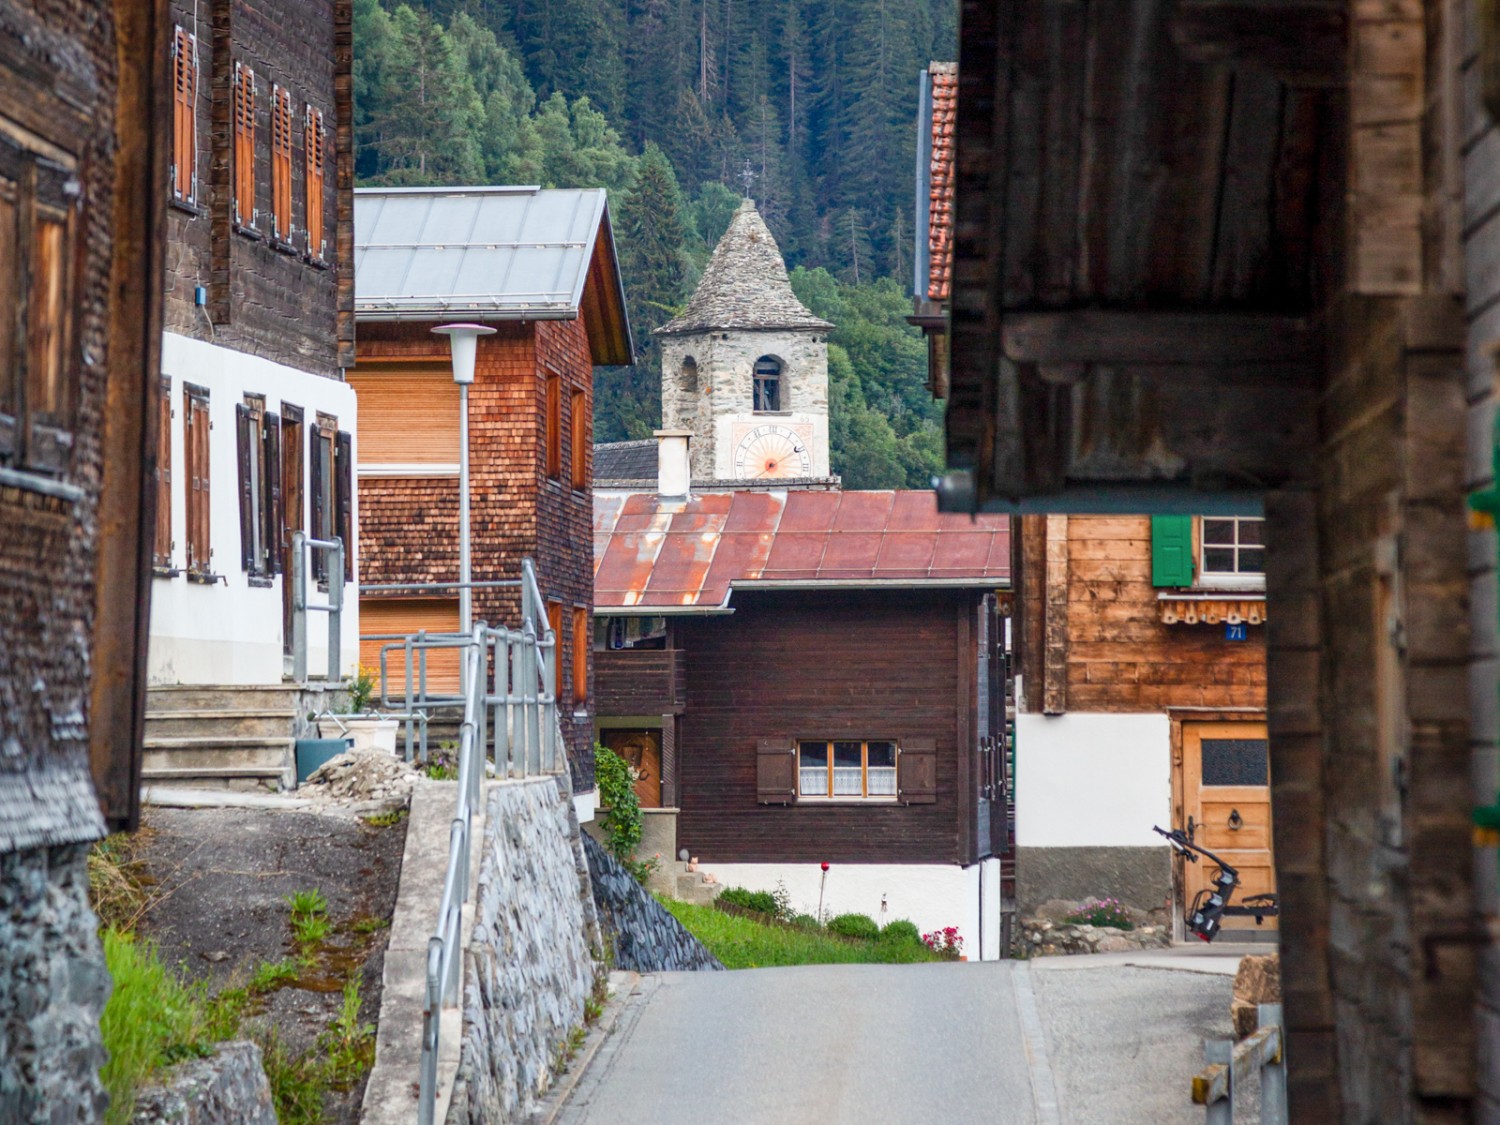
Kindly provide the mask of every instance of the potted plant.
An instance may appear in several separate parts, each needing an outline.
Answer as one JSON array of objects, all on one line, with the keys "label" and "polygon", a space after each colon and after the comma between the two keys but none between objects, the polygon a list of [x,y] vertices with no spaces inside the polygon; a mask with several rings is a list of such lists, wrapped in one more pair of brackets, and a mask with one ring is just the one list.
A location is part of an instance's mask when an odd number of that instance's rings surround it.
[{"label": "potted plant", "polygon": [[382,716],[370,708],[376,684],[376,669],[359,663],[354,676],[348,682],[349,699],[347,709],[319,722],[319,732],[325,738],[343,738],[351,744],[351,749],[360,750],[376,749],[396,753],[398,721]]}]

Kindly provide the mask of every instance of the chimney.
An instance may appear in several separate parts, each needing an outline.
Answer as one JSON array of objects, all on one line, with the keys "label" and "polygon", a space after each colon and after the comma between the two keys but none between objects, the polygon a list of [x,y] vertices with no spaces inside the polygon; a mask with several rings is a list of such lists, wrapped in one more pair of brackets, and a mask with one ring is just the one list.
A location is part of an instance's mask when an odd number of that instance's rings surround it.
[{"label": "chimney", "polygon": [[691,431],[663,429],[653,432],[658,441],[658,493],[665,497],[685,497],[690,493],[691,477],[689,450]]}]

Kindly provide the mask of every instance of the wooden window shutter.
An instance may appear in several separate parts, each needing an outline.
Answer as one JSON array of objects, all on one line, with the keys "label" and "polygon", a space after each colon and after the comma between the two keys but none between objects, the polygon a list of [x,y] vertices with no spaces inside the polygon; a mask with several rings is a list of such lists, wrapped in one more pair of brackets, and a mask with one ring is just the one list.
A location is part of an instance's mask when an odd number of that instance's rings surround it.
[{"label": "wooden window shutter", "polygon": [[185,484],[187,527],[187,565],[190,573],[207,574],[211,565],[210,477],[209,445],[210,431],[208,401],[200,395],[189,392],[185,396],[185,456],[187,477]]},{"label": "wooden window shutter", "polygon": [[308,105],[305,111],[304,134],[305,166],[305,223],[307,235],[307,254],[313,258],[322,259],[326,257],[324,250],[324,194],[326,145],[323,113]]},{"label": "wooden window shutter", "polygon": [[283,242],[289,241],[292,233],[292,119],[290,91],[275,83],[273,90],[271,113],[272,171],[272,214],[273,238]]},{"label": "wooden window shutter", "polygon": [[283,512],[280,417],[269,412],[263,419],[263,448],[261,462],[262,481],[261,494],[265,499],[261,515],[263,522],[262,540],[265,545],[264,571],[272,576],[281,572]]},{"label": "wooden window shutter", "polygon": [[[311,498],[311,538],[322,538],[326,533],[328,515],[325,510],[324,475],[325,444],[323,428],[315,422],[310,429],[310,463],[309,467]],[[326,556],[323,551],[310,551],[312,562],[312,575],[315,580],[322,580],[326,574]]]},{"label": "wooden window shutter", "polygon": [[935,741],[931,739],[902,739],[898,752],[898,801],[907,804],[924,804],[936,802],[936,750]]},{"label": "wooden window shutter", "polygon": [[583,607],[574,607],[572,611],[572,697],[575,708],[586,705],[588,694],[588,657],[592,642],[589,611]]},{"label": "wooden window shutter", "polygon": [[545,453],[547,477],[554,479],[559,478],[561,465],[561,381],[558,375],[550,374],[546,381],[545,420]]},{"label": "wooden window shutter", "polygon": [[1151,516],[1152,554],[1152,583],[1154,587],[1174,587],[1191,585],[1193,581],[1192,517],[1183,515]]},{"label": "wooden window shutter", "polygon": [[765,738],[757,740],[756,776],[757,780],[757,803],[762,804],[792,805],[796,799],[796,756],[791,740],[784,738]]},{"label": "wooden window shutter", "polygon": [[236,404],[237,454],[239,493],[241,560],[242,570],[253,572],[257,570],[257,561],[254,555],[254,524],[257,514],[254,509],[251,475],[251,444],[256,438],[254,431],[255,418],[250,408],[243,404]]},{"label": "wooden window shutter", "polygon": [[352,510],[353,506],[352,436],[349,432],[340,430],[335,433],[335,454],[334,458],[337,519],[335,533],[344,543],[345,580],[352,579],[352,564],[354,551]]},{"label": "wooden window shutter", "polygon": [[587,485],[587,458],[589,450],[588,415],[585,392],[576,388],[571,395],[571,484],[574,489],[584,489]]},{"label": "wooden window shutter", "polygon": [[235,219],[241,226],[254,227],[256,220],[255,195],[256,180],[255,173],[255,76],[252,69],[236,62],[233,97],[234,171],[234,197]]},{"label": "wooden window shutter", "polygon": [[154,567],[167,568],[171,566],[172,492],[171,488],[172,406],[170,377],[160,379],[160,393],[158,403],[158,431],[156,447],[156,505],[153,562]]},{"label": "wooden window shutter", "polygon": [[173,51],[173,103],[172,192],[177,199],[192,202],[195,195],[194,176],[196,168],[196,126],[197,66],[195,37],[179,26],[175,29]]},{"label": "wooden window shutter", "polygon": [[546,608],[548,623],[554,638],[553,658],[554,662],[553,694],[559,701],[562,695],[564,655],[563,633],[562,631],[563,607],[560,601],[548,601]]}]

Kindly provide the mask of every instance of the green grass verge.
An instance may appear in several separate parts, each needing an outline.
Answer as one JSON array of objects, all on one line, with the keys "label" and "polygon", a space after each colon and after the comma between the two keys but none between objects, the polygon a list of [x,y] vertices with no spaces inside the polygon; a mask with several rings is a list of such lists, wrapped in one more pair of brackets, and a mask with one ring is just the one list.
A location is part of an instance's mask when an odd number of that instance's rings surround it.
[{"label": "green grass verge", "polygon": [[661,897],[661,904],[729,969],[836,963],[915,963],[941,960],[918,941],[903,940],[877,941],[848,941],[814,930],[804,930],[764,924],[736,915],[729,915],[710,906],[701,906]]}]

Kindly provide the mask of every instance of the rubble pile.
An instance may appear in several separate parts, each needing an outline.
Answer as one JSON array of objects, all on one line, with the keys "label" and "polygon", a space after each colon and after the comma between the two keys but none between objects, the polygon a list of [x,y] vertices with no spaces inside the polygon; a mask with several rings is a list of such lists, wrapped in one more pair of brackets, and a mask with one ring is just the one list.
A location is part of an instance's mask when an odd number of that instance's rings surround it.
[{"label": "rubble pile", "polygon": [[1026,957],[1136,951],[1140,949],[1164,947],[1171,945],[1171,927],[1164,911],[1149,913],[1132,909],[1130,913],[1134,928],[1129,930],[1067,921],[1068,917],[1081,912],[1085,903],[1051,899],[1039,908],[1035,917],[1021,918],[1016,944],[1016,955]]},{"label": "rubble pile", "polygon": [[298,791],[298,796],[357,802],[405,803],[416,781],[421,775],[416,767],[384,750],[350,750],[327,761],[310,775]]}]

